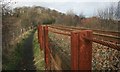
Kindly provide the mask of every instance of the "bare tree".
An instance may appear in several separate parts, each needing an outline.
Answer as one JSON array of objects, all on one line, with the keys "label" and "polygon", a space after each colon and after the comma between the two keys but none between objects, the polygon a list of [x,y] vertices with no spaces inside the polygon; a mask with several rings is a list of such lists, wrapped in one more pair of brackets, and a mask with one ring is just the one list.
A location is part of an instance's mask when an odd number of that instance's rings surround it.
[{"label": "bare tree", "polygon": [[116,10],[116,15],[117,19],[119,19],[120,21],[120,2],[119,0]]},{"label": "bare tree", "polygon": [[[120,13],[118,13],[119,11],[120,10],[116,7],[116,3],[112,3],[108,8],[103,9],[99,9],[98,12],[98,17],[100,17],[102,19],[107,19],[108,20],[117,18],[116,17],[116,10],[118,14]],[[117,11],[117,10],[118,10],[118,11]]]},{"label": "bare tree", "polygon": [[85,17],[85,16],[82,11],[79,15],[80,19],[84,19]]},{"label": "bare tree", "polygon": [[16,3],[17,2],[12,2],[12,0],[9,0],[5,1],[7,0],[2,0],[1,3],[2,11],[2,15],[3,15],[11,14],[12,13],[11,9],[11,5]]},{"label": "bare tree", "polygon": [[75,16],[75,14],[73,10],[74,9],[71,9],[67,11],[66,14],[71,16]]},{"label": "bare tree", "polygon": [[[100,20],[101,29],[114,30],[116,30],[117,26],[116,20],[119,16],[119,12],[120,14],[119,9],[119,3],[117,7],[117,3],[112,3],[110,6],[104,9],[98,10],[98,17],[100,18],[99,22]],[[116,17],[117,17],[117,18],[116,19]]]}]

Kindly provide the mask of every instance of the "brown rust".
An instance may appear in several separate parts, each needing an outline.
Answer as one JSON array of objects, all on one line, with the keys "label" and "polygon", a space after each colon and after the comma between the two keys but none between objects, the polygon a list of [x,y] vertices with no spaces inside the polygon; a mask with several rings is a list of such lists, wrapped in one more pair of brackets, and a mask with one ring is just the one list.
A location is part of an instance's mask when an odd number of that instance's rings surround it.
[{"label": "brown rust", "polygon": [[82,30],[84,31],[80,31],[79,36],[79,69],[82,70],[91,70],[92,66],[92,41],[84,39],[85,37],[91,39],[92,39],[92,31],[90,30]]},{"label": "brown rust", "polygon": [[78,54],[79,44],[79,34],[78,36],[79,32],[74,32],[76,31],[72,32],[71,33],[71,69],[74,70],[78,70],[79,63],[78,62],[78,56],[79,52]]},{"label": "brown rust", "polygon": [[[111,43],[109,39],[110,37],[108,39],[104,36],[98,35],[100,36],[95,36],[94,33],[93,35],[91,30],[81,30],[77,28],[71,28],[76,30],[73,30],[69,29],[72,27],[67,28],[63,27],[49,26],[50,28],[54,28],[52,29],[48,29],[48,26],[38,26],[38,40],[40,44],[41,48],[44,48],[45,56],[46,69],[49,70],[51,70],[51,66],[52,67],[53,67],[52,69],[61,70],[62,68],[61,69],[62,65],[61,67],[62,60],[61,62],[59,55],[56,55],[54,59],[49,48],[48,35],[48,31],[58,34],[67,35],[67,36],[71,36],[71,70],[91,70],[92,62],[92,42],[95,42],[109,47],[117,50],[120,51],[120,45],[115,44]],[[105,41],[94,39],[96,38],[100,38],[104,40],[108,40],[109,41]],[[59,29],[57,30],[52,30],[54,29]],[[71,32],[72,33],[67,33],[67,32]],[[113,35],[112,33],[109,34]],[[52,62],[53,66],[51,64]],[[98,30],[97,32],[99,32]],[[102,33],[101,31],[100,33]],[[114,39],[113,41],[115,41]],[[60,30],[62,31],[59,31]],[[63,32],[64,31],[66,32]]]},{"label": "brown rust", "polygon": [[71,34],[63,32],[54,31],[50,29],[49,30],[49,31],[55,33],[64,35],[71,36]]},{"label": "brown rust", "polygon": [[96,43],[102,44],[103,45],[117,50],[120,51],[120,45],[115,44],[110,42],[98,40],[99,39],[88,39],[87,37],[87,39],[92,41]]},{"label": "brown rust", "polygon": [[48,35],[48,27],[46,26],[43,27],[44,31],[44,35],[45,39],[44,37],[45,47],[45,51],[44,49],[45,53],[45,61],[46,65],[45,66],[48,71],[50,68],[50,52],[49,48]]}]

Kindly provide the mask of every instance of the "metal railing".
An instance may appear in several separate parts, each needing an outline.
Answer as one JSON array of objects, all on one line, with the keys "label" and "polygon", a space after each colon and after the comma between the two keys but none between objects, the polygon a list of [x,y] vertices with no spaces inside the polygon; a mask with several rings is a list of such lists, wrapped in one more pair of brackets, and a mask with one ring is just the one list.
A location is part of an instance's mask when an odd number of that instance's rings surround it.
[{"label": "metal railing", "polygon": [[[60,64],[58,66],[52,54],[53,51],[48,47],[50,47],[49,44],[50,46],[48,39],[48,32],[53,32],[51,33],[59,34],[67,36],[70,36],[71,46],[71,50],[70,54],[71,52],[70,60],[71,58],[71,63],[69,64],[71,68],[71,70],[91,70],[92,66],[91,68],[92,64],[91,66],[92,62],[92,42],[98,43],[109,47],[117,50],[120,51],[120,46],[119,44],[115,44],[113,41],[113,43],[109,41],[99,40],[95,38],[99,38],[94,36],[96,36],[94,32],[95,31],[89,30],[83,30],[74,28],[74,29],[70,27],[71,28],[60,26],[54,26],[48,25],[50,26],[38,26],[38,39],[40,40],[38,40],[40,44],[40,48],[44,50],[45,56],[46,70],[56,69],[57,70],[61,70],[62,68]],[[53,65],[55,66],[51,66],[51,62]],[[107,37],[109,37],[108,35]],[[119,41],[119,38],[118,39]]]}]

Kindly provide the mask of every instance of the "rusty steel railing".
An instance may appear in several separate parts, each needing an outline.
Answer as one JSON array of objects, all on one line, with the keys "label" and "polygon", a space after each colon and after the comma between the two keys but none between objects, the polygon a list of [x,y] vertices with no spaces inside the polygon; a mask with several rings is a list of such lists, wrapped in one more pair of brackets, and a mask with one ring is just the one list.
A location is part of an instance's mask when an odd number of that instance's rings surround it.
[{"label": "rusty steel railing", "polygon": [[110,35],[116,36],[120,36],[120,31],[109,31],[105,30],[107,31],[103,30],[99,30],[86,28],[80,27],[68,26],[56,25],[52,25],[56,27],[68,28],[80,30],[92,30],[92,31],[97,33]]},{"label": "rusty steel railing", "polygon": [[[114,42],[114,43],[119,44],[120,43],[119,39],[120,41],[120,36],[119,38],[120,34],[120,32],[118,32],[108,31],[108,34],[107,31],[94,30],[93,29],[93,34],[94,38],[102,39],[107,41]],[[71,31],[78,30],[86,30],[88,29],[83,29],[76,27],[60,26],[51,26],[49,25],[47,26],[52,28],[61,30],[69,32]]]},{"label": "rusty steel railing", "polygon": [[120,46],[119,44],[111,43],[113,42],[99,40],[95,38],[93,37],[95,37],[92,31],[93,30],[80,30],[67,28],[63,27],[54,26],[48,25],[50,26],[38,26],[38,39],[40,44],[40,48],[43,49],[44,49],[45,56],[46,70],[51,70],[51,63],[53,63],[55,65],[53,69],[59,70],[63,69],[61,68],[61,64],[60,66],[58,65],[57,64],[54,59],[54,58],[51,53],[51,51],[49,47],[48,34],[48,32],[51,32],[56,34],[60,34],[68,36],[72,37],[71,38],[71,62],[70,67],[71,65],[71,70],[91,70],[92,58],[92,42],[98,43],[109,47],[117,50],[120,51]]},{"label": "rusty steel railing", "polygon": [[[92,39],[91,40],[91,41],[101,44],[105,46],[107,46],[111,48],[118,49],[116,50],[120,50],[120,45],[119,44],[115,44],[111,42],[107,41],[102,41],[98,39],[94,38]],[[66,32],[75,31],[73,30],[68,29],[70,28],[64,29],[63,25],[62,28],[55,26],[57,27],[53,26],[49,26],[49,27],[61,30],[68,31]],[[110,37],[108,36],[94,33],[92,34],[96,36],[93,37],[100,35],[98,36],[103,36],[100,38],[106,37]],[[118,38],[115,39],[118,41],[120,40],[119,38]],[[91,39],[87,38],[85,38],[89,40]],[[112,37],[110,38],[114,38],[116,37]],[[115,33],[117,33],[116,31]]]}]

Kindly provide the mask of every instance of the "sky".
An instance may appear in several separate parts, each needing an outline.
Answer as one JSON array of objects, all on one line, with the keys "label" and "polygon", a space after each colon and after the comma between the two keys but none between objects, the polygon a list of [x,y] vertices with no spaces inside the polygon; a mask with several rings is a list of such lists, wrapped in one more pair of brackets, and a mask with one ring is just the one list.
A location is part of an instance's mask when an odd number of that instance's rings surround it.
[{"label": "sky", "polygon": [[70,10],[73,10],[74,13],[78,15],[82,13],[83,14],[87,17],[90,17],[97,14],[97,10],[99,9],[103,9],[110,6],[112,3],[116,3],[120,0],[12,0],[12,1],[17,3],[12,5],[14,7],[29,6],[39,6],[46,7],[52,9],[54,9],[60,12],[65,13]]}]

